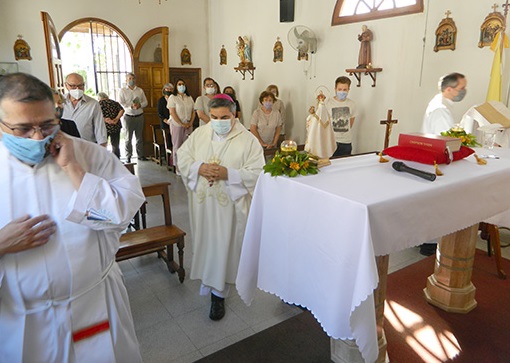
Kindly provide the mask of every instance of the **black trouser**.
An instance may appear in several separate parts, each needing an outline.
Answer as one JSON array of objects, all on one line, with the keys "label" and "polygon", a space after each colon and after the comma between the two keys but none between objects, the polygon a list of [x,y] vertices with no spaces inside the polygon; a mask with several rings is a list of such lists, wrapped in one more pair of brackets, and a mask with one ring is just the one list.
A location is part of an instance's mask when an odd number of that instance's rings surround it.
[{"label": "black trouser", "polygon": [[120,146],[119,148],[120,142],[120,129],[119,131],[111,133],[109,132],[107,132],[107,137],[111,138],[110,139],[110,142],[112,146],[112,153],[114,153],[119,159],[120,157]]}]

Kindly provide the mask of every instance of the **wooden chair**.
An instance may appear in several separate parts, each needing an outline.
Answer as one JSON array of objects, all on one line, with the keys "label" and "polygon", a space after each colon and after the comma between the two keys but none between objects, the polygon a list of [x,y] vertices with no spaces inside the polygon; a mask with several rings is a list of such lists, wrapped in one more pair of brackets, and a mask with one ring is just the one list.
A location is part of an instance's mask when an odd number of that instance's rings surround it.
[{"label": "wooden chair", "polygon": [[[182,283],[185,277],[185,271],[183,267],[183,258],[184,240],[185,232],[180,229],[172,223],[170,203],[170,198],[168,188],[171,183],[159,183],[143,187],[143,191],[146,198],[149,197],[161,195],[163,203],[164,217],[165,222],[164,225],[150,227],[123,234],[120,239],[120,247],[116,255],[116,260],[120,261],[152,253],[157,252],[159,258],[164,260],[170,273],[178,272],[179,281]],[[173,244],[177,245],[178,251],[179,265],[174,260]]]},{"label": "wooden chair", "polygon": [[163,155],[161,151],[165,149],[165,145],[163,139],[162,132],[161,128],[159,124],[151,124],[154,153],[154,155],[150,158],[159,165],[162,165],[162,159],[164,155]]},{"label": "wooden chair", "polygon": [[163,130],[162,130],[164,145],[166,164],[167,170],[175,172],[175,167],[173,164],[172,149],[168,147],[169,144],[168,139],[171,135]]},{"label": "wooden chair", "polygon": [[479,229],[481,233],[480,237],[487,241],[487,248],[489,257],[491,256],[493,247],[496,266],[497,274],[500,279],[506,279],[506,274],[503,269],[502,266],[501,245],[498,226],[492,224],[481,222],[479,225]]}]

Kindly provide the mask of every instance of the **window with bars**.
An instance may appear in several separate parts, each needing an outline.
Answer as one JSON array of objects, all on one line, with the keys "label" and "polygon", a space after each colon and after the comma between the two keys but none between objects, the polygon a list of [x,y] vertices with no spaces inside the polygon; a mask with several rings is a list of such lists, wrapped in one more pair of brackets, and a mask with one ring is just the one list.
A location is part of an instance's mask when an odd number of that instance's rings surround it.
[{"label": "window with bars", "polygon": [[117,99],[117,94],[125,81],[126,74],[132,71],[132,51],[122,35],[108,23],[97,20],[87,20],[74,25],[63,34],[60,43],[64,76],[75,71],[84,77],[86,84],[86,94],[93,96],[100,92],[105,92],[113,99]]},{"label": "window with bars", "polygon": [[332,25],[338,25],[397,16],[410,14],[414,13],[423,12],[423,0],[337,0],[334,11],[332,21]]}]

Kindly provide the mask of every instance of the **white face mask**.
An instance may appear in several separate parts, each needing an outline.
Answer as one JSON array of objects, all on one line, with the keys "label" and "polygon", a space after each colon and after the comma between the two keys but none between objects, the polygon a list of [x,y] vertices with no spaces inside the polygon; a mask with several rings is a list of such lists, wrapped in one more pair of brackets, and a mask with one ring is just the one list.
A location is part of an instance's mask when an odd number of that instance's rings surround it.
[{"label": "white face mask", "polygon": [[211,126],[216,134],[223,136],[228,134],[231,130],[232,128],[232,124],[231,119],[211,119]]},{"label": "white face mask", "polygon": [[216,90],[214,86],[212,87],[206,87],[205,92],[208,95],[214,95],[216,92]]},{"label": "white face mask", "polygon": [[80,89],[73,89],[69,90],[70,95],[75,99],[79,99],[83,97],[84,91]]},{"label": "white face mask", "polygon": [[186,90],[186,86],[184,85],[179,85],[178,84],[177,89],[179,93],[184,93]]}]

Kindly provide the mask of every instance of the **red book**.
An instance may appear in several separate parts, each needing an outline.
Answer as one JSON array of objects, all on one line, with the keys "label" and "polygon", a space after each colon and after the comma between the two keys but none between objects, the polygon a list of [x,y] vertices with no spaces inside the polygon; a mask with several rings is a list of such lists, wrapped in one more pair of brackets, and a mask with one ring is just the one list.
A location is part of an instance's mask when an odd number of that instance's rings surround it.
[{"label": "red book", "polygon": [[432,134],[418,133],[400,133],[399,138],[398,145],[401,146],[419,148],[417,149],[429,150],[444,153],[448,146],[450,152],[455,152],[460,150],[461,144],[461,139],[459,138],[450,137]]}]

